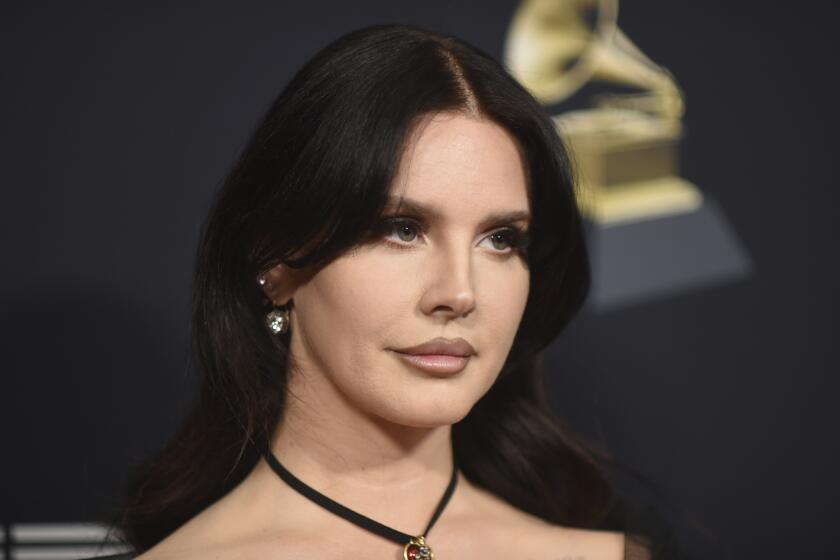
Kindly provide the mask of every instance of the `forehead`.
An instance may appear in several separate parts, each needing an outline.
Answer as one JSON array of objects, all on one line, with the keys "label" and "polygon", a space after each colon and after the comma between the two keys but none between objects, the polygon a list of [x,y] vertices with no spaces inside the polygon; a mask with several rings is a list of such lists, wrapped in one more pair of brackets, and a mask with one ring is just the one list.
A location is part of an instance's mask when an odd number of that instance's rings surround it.
[{"label": "forehead", "polygon": [[403,197],[435,206],[443,210],[473,213],[516,210],[525,212],[529,211],[526,177],[521,156],[514,138],[502,127],[490,120],[471,117],[458,113],[439,113],[422,120],[408,138],[390,194],[392,204]]}]

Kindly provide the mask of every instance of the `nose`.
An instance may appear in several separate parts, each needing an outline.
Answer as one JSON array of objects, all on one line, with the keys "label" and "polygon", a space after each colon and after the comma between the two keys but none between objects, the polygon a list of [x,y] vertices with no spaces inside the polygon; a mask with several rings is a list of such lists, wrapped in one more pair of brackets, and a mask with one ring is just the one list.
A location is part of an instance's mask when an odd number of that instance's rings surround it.
[{"label": "nose", "polygon": [[468,252],[442,251],[430,264],[429,282],[421,302],[421,308],[425,314],[450,318],[465,317],[474,310],[476,303],[474,284],[472,260]]}]

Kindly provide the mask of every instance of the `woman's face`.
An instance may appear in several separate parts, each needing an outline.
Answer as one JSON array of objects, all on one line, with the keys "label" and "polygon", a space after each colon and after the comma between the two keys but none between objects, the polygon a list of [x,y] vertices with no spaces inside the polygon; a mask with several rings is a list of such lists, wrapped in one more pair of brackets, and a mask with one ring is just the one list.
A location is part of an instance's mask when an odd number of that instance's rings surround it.
[{"label": "woman's face", "polygon": [[[386,210],[380,235],[323,267],[294,290],[291,323],[291,351],[296,375],[306,375],[307,385],[325,384],[346,405],[406,426],[427,427],[452,424],[462,419],[494,383],[507,357],[524,311],[529,289],[529,268],[516,244],[521,240],[515,231],[527,231],[529,211],[525,172],[515,142],[503,128],[488,120],[477,120],[458,113],[444,113],[426,118],[410,138],[391,191],[393,205]],[[439,337],[465,340],[475,352],[467,358],[423,356],[412,358],[398,352]],[[434,372],[418,362],[444,364]]]}]

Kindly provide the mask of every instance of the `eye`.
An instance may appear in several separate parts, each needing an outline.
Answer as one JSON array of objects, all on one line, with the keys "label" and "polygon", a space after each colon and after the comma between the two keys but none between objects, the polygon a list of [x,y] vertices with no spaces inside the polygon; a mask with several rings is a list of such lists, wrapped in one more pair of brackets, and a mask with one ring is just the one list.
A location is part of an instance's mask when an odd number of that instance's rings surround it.
[{"label": "eye", "polygon": [[[427,229],[424,223],[409,217],[393,217],[382,219],[375,229],[376,237],[396,246],[411,246]],[[527,232],[515,226],[498,229],[486,236],[481,242],[489,240],[494,251],[501,255],[507,255],[517,252],[522,252],[529,243],[529,236]]]},{"label": "eye", "polygon": [[503,228],[492,233],[485,238],[490,240],[494,249],[505,254],[516,251],[520,251],[526,248],[529,242],[528,234],[524,231],[514,227]]},{"label": "eye", "polygon": [[423,230],[423,226],[413,219],[407,218],[393,218],[389,219],[384,219],[377,228],[378,235],[387,239],[395,237],[403,244],[412,243]]}]

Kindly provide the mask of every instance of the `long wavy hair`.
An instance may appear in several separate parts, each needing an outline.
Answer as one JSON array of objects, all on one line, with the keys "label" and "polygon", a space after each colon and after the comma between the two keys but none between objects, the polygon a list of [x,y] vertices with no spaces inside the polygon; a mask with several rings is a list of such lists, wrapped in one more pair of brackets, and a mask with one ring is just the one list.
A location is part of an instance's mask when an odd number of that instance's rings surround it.
[{"label": "long wavy hair", "polygon": [[323,265],[366,239],[381,215],[407,137],[421,117],[443,111],[460,111],[494,121],[516,138],[526,168],[532,223],[526,259],[530,270],[530,294],[511,351],[494,385],[452,429],[455,458],[465,477],[520,509],[554,523],[575,527],[602,527],[615,509],[616,496],[603,465],[611,459],[574,435],[551,410],[544,393],[539,353],[558,335],[583,304],[589,288],[590,275],[569,155],[544,109],[495,59],[461,40],[408,25],[376,25],[344,35],[316,54],[292,79],[271,106],[228,175],[203,226],[194,273],[191,337],[193,354],[201,372],[200,389],[190,414],[168,444],[133,473],[115,525],[137,552],[148,549],[240,483],[255,466],[275,430],[285,407],[290,338],[273,336],[264,326],[268,303],[254,279],[280,262],[294,268]]}]

